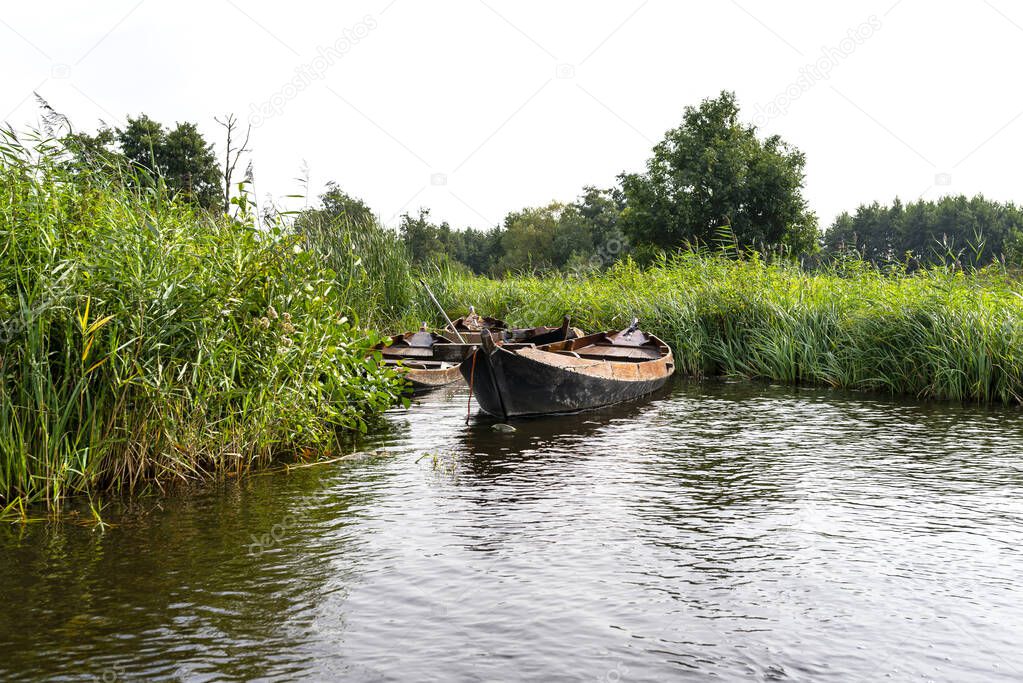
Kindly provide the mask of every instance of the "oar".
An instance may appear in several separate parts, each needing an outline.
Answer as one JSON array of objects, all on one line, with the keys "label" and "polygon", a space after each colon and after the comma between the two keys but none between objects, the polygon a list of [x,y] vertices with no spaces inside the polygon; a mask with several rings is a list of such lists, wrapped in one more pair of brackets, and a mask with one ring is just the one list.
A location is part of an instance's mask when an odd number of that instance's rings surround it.
[{"label": "oar", "polygon": [[431,290],[424,280],[420,277],[419,281],[425,289],[433,302],[441,313],[448,325],[454,332],[462,344],[466,343],[464,339],[460,334],[444,310],[441,306]]}]

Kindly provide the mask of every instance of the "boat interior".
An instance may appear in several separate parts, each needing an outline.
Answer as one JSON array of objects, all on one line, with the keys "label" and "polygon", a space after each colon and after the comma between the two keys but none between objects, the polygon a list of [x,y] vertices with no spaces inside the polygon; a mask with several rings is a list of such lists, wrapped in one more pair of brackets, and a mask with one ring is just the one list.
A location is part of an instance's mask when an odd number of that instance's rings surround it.
[{"label": "boat interior", "polygon": [[[528,343],[536,345],[546,344],[556,341],[560,341],[566,337],[571,338],[583,336],[583,332],[577,328],[553,327],[542,326],[533,328],[518,328],[487,330],[495,338],[505,343]],[[466,344],[481,345],[481,332],[465,332],[459,333]],[[453,343],[459,343],[456,336],[446,329],[441,335]]]},{"label": "boat interior", "polygon": [[475,316],[466,316],[455,320],[452,324],[455,330],[461,333],[470,332],[478,333],[481,329],[494,330],[502,330],[507,328],[507,324],[502,320],[488,316],[483,317]]},{"label": "boat interior", "polygon": [[453,341],[442,335],[424,331],[393,337],[391,345],[379,349],[386,363],[401,363],[407,367],[428,368],[446,368],[459,363],[470,355],[477,347],[471,343],[462,344]]},{"label": "boat interior", "polygon": [[[545,351],[584,359],[607,360],[618,362],[644,362],[657,359],[669,353],[668,347],[655,338],[636,329],[609,333],[598,333],[564,341],[536,346]],[[505,344],[504,348],[511,350],[533,346],[533,344]]]}]

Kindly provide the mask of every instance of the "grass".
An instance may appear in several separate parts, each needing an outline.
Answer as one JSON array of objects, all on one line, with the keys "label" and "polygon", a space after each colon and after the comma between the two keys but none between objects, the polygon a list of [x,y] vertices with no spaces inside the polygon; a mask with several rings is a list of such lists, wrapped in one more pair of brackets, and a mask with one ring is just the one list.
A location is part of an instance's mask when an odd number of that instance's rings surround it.
[{"label": "grass", "polygon": [[[970,273],[948,267],[910,273],[884,273],[860,262],[848,262],[810,273],[790,264],[768,263],[754,255],[743,260],[705,253],[681,253],[644,270],[627,261],[594,276],[523,276],[494,280],[452,271],[440,274],[436,289],[442,303],[453,315],[472,303],[480,310],[518,325],[555,324],[568,312],[576,325],[588,330],[619,329],[638,316],[644,329],[661,337],[673,347],[679,372],[695,376],[719,375],[877,391],[935,399],[1018,404],[1023,396],[1023,298],[1019,281],[997,267]],[[407,325],[429,311],[425,301],[419,300],[420,311],[405,321]]]},{"label": "grass", "polygon": [[360,287],[374,278],[354,253],[335,253],[329,262],[309,249],[310,239],[278,222],[257,228],[251,220],[199,213],[157,186],[122,169],[93,169],[70,163],[58,144],[42,138],[24,139],[7,130],[0,141],[0,508],[23,515],[26,502],[42,502],[55,509],[68,495],[103,490],[134,492],[152,485],[245,471],[278,458],[331,452],[399,397],[400,380],[390,371],[364,359],[370,346],[381,338],[356,324],[366,309]]},{"label": "grass", "polygon": [[[395,234],[376,225],[354,225],[316,213],[293,220],[256,221],[241,204],[238,218],[196,211],[153,180],[126,169],[73,163],[57,142],[0,131],[0,515],[26,517],[33,502],[57,509],[69,495],[111,491],[130,493],[179,481],[241,473],[279,458],[304,460],[334,454],[400,396],[401,379],[366,357],[382,331],[415,330],[424,319],[441,326],[440,316],[416,282],[407,249]],[[968,273],[951,268],[885,273],[857,261],[809,272],[789,263],[688,251],[643,268],[627,261],[590,275],[511,276],[497,281],[454,269],[434,269],[426,278],[452,318],[465,313],[469,305],[516,325],[558,324],[566,312],[585,330],[621,329],[637,315],[645,328],[673,345],[678,371],[693,376],[720,375],[878,391],[937,399],[1018,404],[1023,396],[1023,301],[1018,280],[998,267]],[[102,503],[89,508],[99,519]]]}]

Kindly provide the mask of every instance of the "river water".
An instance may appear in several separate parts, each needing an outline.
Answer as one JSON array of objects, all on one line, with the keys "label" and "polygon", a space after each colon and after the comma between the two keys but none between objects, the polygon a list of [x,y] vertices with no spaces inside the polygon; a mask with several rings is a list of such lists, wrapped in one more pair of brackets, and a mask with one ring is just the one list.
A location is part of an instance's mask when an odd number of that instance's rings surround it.
[{"label": "river water", "polygon": [[872,396],[744,383],[678,383],[647,401],[578,416],[521,421],[507,434],[479,415],[466,424],[466,389],[437,392],[390,414],[366,446],[387,456],[254,477],[195,492],[108,508],[106,531],[75,524],[11,526],[0,531],[0,680],[290,680],[441,681],[864,680],[1023,681],[1023,556],[1023,422],[1018,411],[896,401]]}]

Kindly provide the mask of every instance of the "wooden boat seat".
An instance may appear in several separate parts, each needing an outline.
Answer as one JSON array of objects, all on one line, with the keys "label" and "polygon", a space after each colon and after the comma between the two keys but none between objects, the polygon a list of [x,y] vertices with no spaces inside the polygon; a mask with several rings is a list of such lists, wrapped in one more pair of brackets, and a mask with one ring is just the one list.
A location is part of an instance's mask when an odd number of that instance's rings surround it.
[{"label": "wooden boat seat", "polygon": [[430,348],[435,342],[435,338],[433,334],[425,331],[420,331],[412,335],[407,341],[408,345],[412,347],[423,347]]},{"label": "wooden boat seat", "polygon": [[419,361],[413,360],[411,361],[403,362],[402,365],[407,368],[422,370],[443,370],[454,366],[455,364],[445,362],[427,361]]},{"label": "wooden boat seat", "polygon": [[612,345],[595,344],[576,349],[572,352],[560,352],[564,353],[571,353],[581,358],[601,360],[605,359],[617,361],[632,361],[641,362],[659,358],[661,354],[657,348],[652,346]]},{"label": "wooden boat seat", "polygon": [[434,350],[430,347],[400,347],[393,346],[380,350],[385,358],[430,358],[434,356]]},{"label": "wooden boat seat", "polygon": [[445,361],[457,364],[469,356],[474,351],[476,347],[470,344],[437,344],[432,347],[432,353],[435,360],[441,361]]},{"label": "wooden boat seat", "polygon": [[385,358],[418,358],[458,363],[468,357],[474,349],[473,345],[451,344],[436,344],[431,347],[419,347],[393,346],[380,350]]}]

